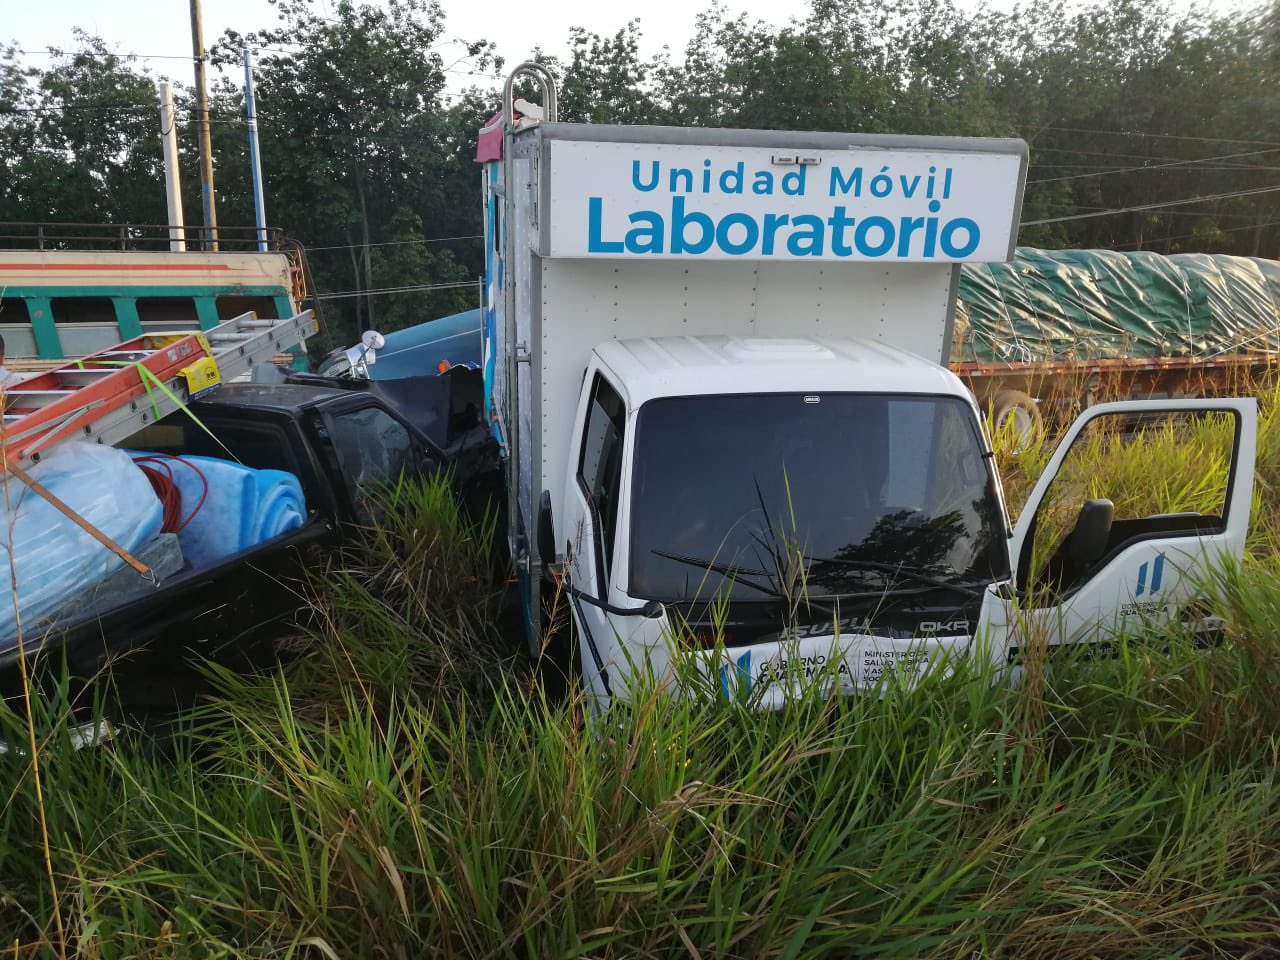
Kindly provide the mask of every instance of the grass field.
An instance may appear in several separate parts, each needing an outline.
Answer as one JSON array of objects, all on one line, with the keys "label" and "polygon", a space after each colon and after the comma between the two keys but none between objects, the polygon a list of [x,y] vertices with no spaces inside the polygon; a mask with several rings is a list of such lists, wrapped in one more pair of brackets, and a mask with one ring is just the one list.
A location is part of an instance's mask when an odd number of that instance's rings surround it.
[{"label": "grass field", "polygon": [[[584,724],[576,704],[547,707],[498,630],[482,530],[465,523],[442,488],[400,492],[394,515],[363,559],[325,571],[319,635],[288,668],[250,677],[216,674],[216,692],[164,746],[133,735],[78,753],[66,732],[67,698],[54,692],[32,702],[43,798],[36,793],[29,749],[0,755],[0,930],[13,957],[819,957],[1262,957],[1280,954],[1279,658],[1280,393],[1263,395],[1253,550],[1245,566],[1221,572],[1227,644],[1206,658],[1185,637],[1133,638],[1114,662],[1065,661],[1014,690],[974,663],[916,686],[833,700],[814,695],[777,714],[649,692],[603,723]],[[1000,461],[1010,501],[1019,505],[1049,455],[1047,443],[1009,453]],[[1111,465],[1138,488],[1206,455],[1178,441],[1165,458]],[[30,741],[29,721],[21,712],[0,714],[0,735],[11,745]]]}]

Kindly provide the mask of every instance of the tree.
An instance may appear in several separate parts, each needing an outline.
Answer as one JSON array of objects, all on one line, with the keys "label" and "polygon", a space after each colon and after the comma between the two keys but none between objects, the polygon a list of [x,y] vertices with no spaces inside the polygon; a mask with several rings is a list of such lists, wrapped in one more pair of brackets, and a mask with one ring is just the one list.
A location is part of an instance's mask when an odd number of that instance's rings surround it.
[{"label": "tree", "polygon": [[[571,28],[569,65],[561,73],[559,84],[560,120],[573,122],[638,124],[660,122],[663,113],[652,92],[651,78],[665,66],[662,58],[645,63],[639,56],[640,29],[638,20],[631,20],[613,36],[606,37],[578,28]],[[558,64],[549,64],[554,71]]]},{"label": "tree", "polygon": [[[813,0],[806,16],[779,27],[732,16],[716,3],[700,15],[681,63],[666,54],[642,58],[640,23],[631,19],[610,35],[573,29],[564,60],[538,53],[560,78],[562,119],[577,121],[1024,137],[1032,148],[1020,241],[1042,245],[1215,251],[1280,256],[1280,192],[1273,191],[1280,162],[1280,2],[1225,16],[1176,11],[1158,0],[1117,0],[1076,7],[1059,0],[1000,11],[961,12],[951,0]],[[475,282],[483,269],[477,172],[472,162],[476,131],[499,104],[502,60],[483,39],[444,56],[444,16],[434,0],[389,0],[384,7],[341,0],[321,16],[313,0],[279,0],[280,25],[244,37],[230,32],[213,48],[216,59],[231,68],[211,96],[219,219],[224,224],[253,222],[239,64],[242,43],[259,49],[256,83],[268,220],[306,244],[339,340],[369,326],[391,329],[476,304]],[[0,49],[0,219],[160,222],[164,216],[153,78],[94,39],[80,34],[77,48],[42,70],[22,66],[14,49]],[[190,93],[180,89],[182,162],[188,210],[199,210]],[[447,97],[445,79],[458,62],[482,81],[460,97]]]},{"label": "tree", "polygon": [[[313,266],[319,282],[331,290],[357,292],[335,311],[358,328],[392,329],[476,304],[476,282],[482,269],[481,244],[474,240],[439,242],[443,237],[473,237],[480,233],[480,212],[475,190],[477,175],[464,158],[459,142],[473,139],[484,112],[475,98],[466,98],[453,110],[444,102],[445,65],[438,48],[444,20],[438,4],[424,0],[390,0],[385,7],[359,6],[344,0],[332,8],[332,18],[319,15],[306,0],[281,0],[281,27],[241,37],[231,32],[214,47],[219,61],[236,61],[243,43],[263,49],[256,80],[263,171],[273,221],[314,248]],[[243,130],[226,124],[217,144],[226,207],[249,221]],[[217,111],[223,119],[243,115],[240,92],[226,80],[216,92]],[[493,61],[483,41],[466,49],[483,70]],[[425,288],[414,295],[374,293],[408,286]]]},{"label": "tree", "polygon": [[0,129],[0,163],[6,171],[7,187],[0,187],[0,220],[66,221],[92,223],[114,220],[154,223],[165,222],[165,204],[161,181],[161,153],[156,131],[156,97],[152,79],[109,51],[100,39],[76,32],[81,49],[71,54],[60,54],[45,72],[18,68],[11,49],[0,63],[0,103],[9,119]]}]

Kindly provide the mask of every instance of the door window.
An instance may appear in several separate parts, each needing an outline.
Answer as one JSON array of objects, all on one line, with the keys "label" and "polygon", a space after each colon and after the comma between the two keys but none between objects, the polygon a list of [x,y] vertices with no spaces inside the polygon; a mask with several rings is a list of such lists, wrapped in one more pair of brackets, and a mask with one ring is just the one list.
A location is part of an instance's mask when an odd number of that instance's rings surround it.
[{"label": "door window", "polygon": [[606,571],[612,557],[620,489],[625,417],[625,405],[620,395],[598,372],[593,383],[586,421],[578,474],[579,480],[593,511],[595,523],[599,531]]},{"label": "door window", "polygon": [[332,419],[331,441],[338,455],[357,518],[364,521],[372,520],[375,512],[367,501],[370,493],[406,478],[413,478],[432,471],[439,463],[434,453],[404,424],[381,408],[370,406],[334,415]]},{"label": "door window", "polygon": [[[1019,586],[1066,596],[1126,545],[1145,538],[1207,535],[1224,531],[1239,417],[1232,411],[1161,411],[1149,413],[1121,412],[1099,415],[1088,422],[1072,444],[1038,507],[1019,561]],[[1082,558],[1077,537],[1073,549],[1073,534],[1084,503],[1100,499],[1110,500],[1114,506],[1113,520],[1099,555]]]}]

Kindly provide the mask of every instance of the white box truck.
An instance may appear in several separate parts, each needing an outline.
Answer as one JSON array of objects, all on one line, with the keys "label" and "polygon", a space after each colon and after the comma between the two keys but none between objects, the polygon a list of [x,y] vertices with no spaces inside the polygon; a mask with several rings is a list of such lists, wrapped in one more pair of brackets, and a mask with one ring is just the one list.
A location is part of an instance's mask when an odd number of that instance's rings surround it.
[{"label": "white box truck", "polygon": [[[555,82],[541,66],[523,63],[507,81],[503,113],[481,133],[487,262],[484,327],[485,408],[507,468],[509,545],[520,579],[532,655],[573,660],[588,688],[604,700],[622,694],[637,663],[664,669],[673,643],[707,644],[723,659],[722,677],[738,676],[772,704],[786,697],[786,677],[826,668],[848,688],[879,682],[886,669],[915,669],[976,648],[1015,662],[1031,617],[1052,644],[1100,639],[1141,621],[1190,615],[1196,579],[1221,555],[1243,552],[1252,488],[1257,411],[1253,399],[1113,403],[1088,409],[1069,431],[1013,527],[979,409],[947,364],[960,263],[1007,260],[1014,250],[1028,151],[1020,140],[556,123]],[[1064,459],[1098,433],[1130,446],[1153,430],[1223,428],[1221,498],[1210,511],[1140,509],[1134,517],[1064,473]],[[576,642],[544,649],[543,610],[553,592],[569,600]],[[1037,568],[1032,545],[1066,509],[1069,519]],[[540,87],[541,105],[513,99],[520,81]]]}]

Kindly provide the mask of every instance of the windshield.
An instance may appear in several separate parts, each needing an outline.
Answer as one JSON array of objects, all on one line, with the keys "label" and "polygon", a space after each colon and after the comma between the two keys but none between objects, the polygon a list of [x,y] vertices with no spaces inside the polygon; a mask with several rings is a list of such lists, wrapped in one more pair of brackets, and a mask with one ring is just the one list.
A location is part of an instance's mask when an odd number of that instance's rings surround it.
[{"label": "windshield", "polygon": [[1008,576],[1002,517],[971,408],[958,398],[867,394],[771,394],[666,398],[645,403],[638,416],[632,492],[630,595],[672,602],[710,600],[718,596],[749,601],[942,588],[936,582],[978,584]]}]

